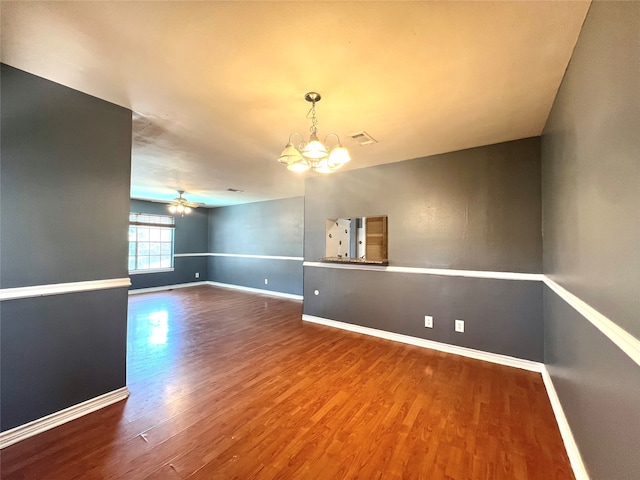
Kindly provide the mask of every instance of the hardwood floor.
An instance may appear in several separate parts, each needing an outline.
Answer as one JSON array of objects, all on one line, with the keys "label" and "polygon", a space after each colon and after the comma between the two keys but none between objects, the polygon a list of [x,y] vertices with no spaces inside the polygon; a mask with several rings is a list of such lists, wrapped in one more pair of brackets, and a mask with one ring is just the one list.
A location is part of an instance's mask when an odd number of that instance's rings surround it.
[{"label": "hardwood floor", "polygon": [[193,479],[534,479],[547,480],[574,479],[540,374],[356,334],[301,321],[302,302],[203,286],[129,297],[128,385],[132,396],[119,403],[4,449],[0,454],[1,479]]}]

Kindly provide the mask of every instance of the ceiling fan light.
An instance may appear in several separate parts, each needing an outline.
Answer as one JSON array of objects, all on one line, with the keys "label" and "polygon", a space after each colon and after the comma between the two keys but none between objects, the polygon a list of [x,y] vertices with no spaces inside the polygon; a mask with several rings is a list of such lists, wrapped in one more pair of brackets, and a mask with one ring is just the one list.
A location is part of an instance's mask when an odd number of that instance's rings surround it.
[{"label": "ceiling fan light", "polygon": [[349,153],[347,149],[341,145],[339,145],[333,149],[330,154],[329,159],[329,165],[333,166],[334,168],[338,168],[351,161]]},{"label": "ceiling fan light", "polygon": [[184,208],[184,213],[191,213],[192,209],[192,208],[187,206],[187,207]]},{"label": "ceiling fan light", "polygon": [[170,213],[176,213],[177,209],[176,211],[176,206],[174,205],[169,205],[168,209]]}]

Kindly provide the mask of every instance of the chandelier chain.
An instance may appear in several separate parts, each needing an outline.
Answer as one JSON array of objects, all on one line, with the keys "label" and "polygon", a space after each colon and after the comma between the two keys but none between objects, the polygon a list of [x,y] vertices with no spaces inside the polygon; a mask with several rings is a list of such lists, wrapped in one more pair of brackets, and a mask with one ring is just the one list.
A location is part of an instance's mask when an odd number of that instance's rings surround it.
[{"label": "chandelier chain", "polygon": [[311,119],[312,123],[312,124],[310,128],[310,133],[315,136],[317,136],[317,123],[318,123],[315,112],[315,103],[317,102],[312,102],[312,106],[308,113],[307,114],[306,118]]}]

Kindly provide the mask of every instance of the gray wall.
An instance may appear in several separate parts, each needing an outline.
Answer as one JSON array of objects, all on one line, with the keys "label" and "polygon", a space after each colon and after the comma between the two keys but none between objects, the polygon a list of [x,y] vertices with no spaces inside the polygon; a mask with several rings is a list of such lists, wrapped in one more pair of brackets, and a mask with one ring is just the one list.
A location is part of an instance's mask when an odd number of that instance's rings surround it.
[{"label": "gray wall", "polygon": [[[1,100],[0,233],[0,287],[5,288],[128,277],[126,264],[131,142],[131,111],[2,64]],[[2,379],[0,425],[3,431],[124,386],[126,379],[126,349],[127,297],[126,288],[3,301],[0,305],[0,374]]]},{"label": "gray wall", "polygon": [[3,301],[0,305],[0,314],[2,319],[0,336],[1,360],[0,373],[2,380],[1,426],[4,431],[117,389],[126,386],[126,352],[127,288],[114,289],[49,296],[30,299]]},{"label": "gray wall", "polygon": [[[348,269],[304,268],[304,312],[310,315],[460,346],[542,362],[542,285],[538,282],[377,272]],[[454,331],[454,319],[465,319],[465,333],[459,333]],[[424,327],[424,318],[427,314],[434,317],[434,328],[429,330]],[[313,294],[316,289],[320,295]]]},{"label": "gray wall", "polygon": [[[174,257],[174,271],[138,274],[131,275],[132,289],[156,287],[208,280],[208,263],[206,255],[196,257]],[[208,253],[208,208],[198,208],[183,217],[175,215],[174,254],[193,253]],[[153,214],[169,215],[166,204],[131,199],[130,212]],[[195,278],[195,272],[199,273],[199,278]]]},{"label": "gray wall", "polygon": [[539,137],[516,141],[335,174],[308,178],[305,185],[305,261],[315,261],[325,256],[325,219],[360,216],[388,215],[388,241],[389,257],[392,264],[402,266],[537,273],[542,269]]},{"label": "gray wall", "polygon": [[[325,219],[342,217],[388,215],[389,260],[391,265],[402,266],[531,273],[541,273],[542,255],[539,137],[334,174],[307,178],[305,188],[305,261],[316,261],[324,256]],[[304,267],[304,313],[365,326],[542,362],[542,288],[536,281],[476,279]],[[465,319],[465,334],[453,334],[454,319]],[[434,315],[434,329],[424,329],[424,315]],[[316,288],[321,292],[317,298],[313,293]]]},{"label": "gray wall", "polygon": [[117,214],[123,209],[128,210],[128,199],[122,197],[123,189],[128,188],[130,156],[130,111],[2,64],[2,179],[2,254],[0,258],[0,288],[6,288],[44,284],[126,277],[126,243],[121,234],[128,219]]},{"label": "gray wall", "polygon": [[[544,271],[548,276],[636,337],[640,337],[640,84],[640,2],[594,2],[591,6],[542,137],[543,189]],[[549,290],[545,290],[545,359],[575,437],[592,478],[612,480],[637,478],[640,467],[640,369],[609,340]]]},{"label": "gray wall", "polygon": [[545,360],[559,398],[591,480],[624,480],[635,479],[640,471],[640,461],[638,455],[640,448],[640,368],[629,357],[587,320],[551,290],[545,287],[544,296],[545,336]]},{"label": "gray wall", "polygon": [[[209,252],[253,255],[302,257],[304,224],[304,197],[294,197],[285,199],[209,209]],[[295,260],[265,259],[209,256],[209,280],[218,282],[300,295],[302,294],[302,261]],[[268,285],[264,284],[264,278],[268,279]]]}]

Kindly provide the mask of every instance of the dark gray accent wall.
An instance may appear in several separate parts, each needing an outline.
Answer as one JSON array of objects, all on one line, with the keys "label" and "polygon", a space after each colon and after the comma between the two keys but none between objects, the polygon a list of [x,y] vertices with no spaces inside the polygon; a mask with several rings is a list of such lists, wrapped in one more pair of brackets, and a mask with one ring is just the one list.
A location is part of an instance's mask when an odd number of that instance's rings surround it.
[{"label": "dark gray accent wall", "polygon": [[[302,295],[302,276],[303,272],[302,261],[273,259],[226,257],[210,257],[210,279],[216,282],[298,295]],[[266,278],[269,284],[263,283]]]},{"label": "dark gray accent wall", "polygon": [[640,470],[640,400],[640,368],[621,350],[588,321],[546,286],[544,292],[545,340],[545,360],[555,388],[591,479],[596,480],[627,480],[635,478]]},{"label": "dark gray accent wall", "polygon": [[[541,212],[539,138],[522,140],[307,179],[305,187],[305,261],[316,261],[325,255],[325,220],[343,217],[388,215],[389,265],[399,266],[534,273],[541,272]],[[310,267],[304,268],[304,313],[325,318],[531,360],[543,361],[542,289],[538,281],[485,279]],[[454,333],[454,319],[465,320],[465,333]],[[424,328],[424,315],[434,316],[434,329]]]},{"label": "dark gray accent wall", "polygon": [[[131,289],[147,288],[203,281],[208,279],[208,261],[206,256],[199,256],[195,257],[174,257],[174,272],[161,272],[138,274],[131,275]],[[208,253],[208,208],[198,208],[183,217],[175,215],[174,254],[193,253]],[[130,212],[141,213],[169,215],[166,204],[132,199],[130,205]],[[195,272],[199,273],[199,278],[195,277]]]},{"label": "dark gray accent wall", "polygon": [[[1,103],[0,228],[0,287],[7,288],[128,277],[126,261],[132,124],[131,111],[3,64],[1,68],[0,99]],[[0,305],[0,371],[2,382],[0,397],[0,427],[3,431],[125,386],[127,302],[126,287],[97,291],[2,301]]]},{"label": "dark gray accent wall", "polygon": [[289,198],[231,206],[214,208],[209,210],[209,244],[211,252],[261,255],[294,256],[302,257],[303,253],[304,216],[304,197]]},{"label": "dark gray accent wall", "polygon": [[[284,199],[209,209],[209,253],[223,253],[296,257],[303,257],[304,211],[304,197],[296,197]],[[302,261],[292,260],[231,257],[215,257],[209,257],[209,280],[218,282],[300,295],[302,291]],[[269,283],[264,285],[265,277]]]},{"label": "dark gray accent wall", "polygon": [[126,385],[126,371],[125,366],[127,338],[127,292],[126,287],[92,292],[85,292],[18,300],[3,301],[0,305],[1,324],[0,343],[2,359],[0,370],[2,381],[2,431],[12,428],[122,387]]},{"label": "dark gray accent wall", "polygon": [[[544,273],[636,337],[640,337],[640,125],[640,2],[592,2],[542,137],[544,261]],[[545,360],[591,479],[623,480],[637,478],[640,467],[637,453],[640,449],[640,375],[638,366],[606,337],[549,290],[545,290]]]},{"label": "dark gray accent wall", "polygon": [[131,138],[131,112],[126,109],[2,64],[2,128],[1,132],[2,172],[0,183],[2,206],[1,231],[0,288],[127,277],[127,244],[121,233],[126,230],[128,219],[121,214],[128,211],[128,187],[130,175]]},{"label": "dark gray accent wall", "polygon": [[542,259],[539,137],[328,175],[308,178],[305,185],[305,261],[316,261],[325,256],[325,220],[344,217],[388,215],[388,248],[390,264],[403,266],[536,273],[541,272]]},{"label": "dark gray accent wall", "polygon": [[594,2],[590,8],[568,69],[544,131],[543,143],[544,199],[544,269],[546,274],[635,336],[640,337],[640,35],[640,2]]},{"label": "dark gray accent wall", "polygon": [[[304,312],[308,314],[343,322],[411,336],[539,362],[543,360],[543,336],[541,296],[541,283],[534,281],[507,280],[367,271],[352,269],[329,269],[305,266]],[[454,322],[457,318],[465,321],[465,333],[454,332]],[[434,316],[434,326],[431,330],[424,327],[424,315]]]}]

